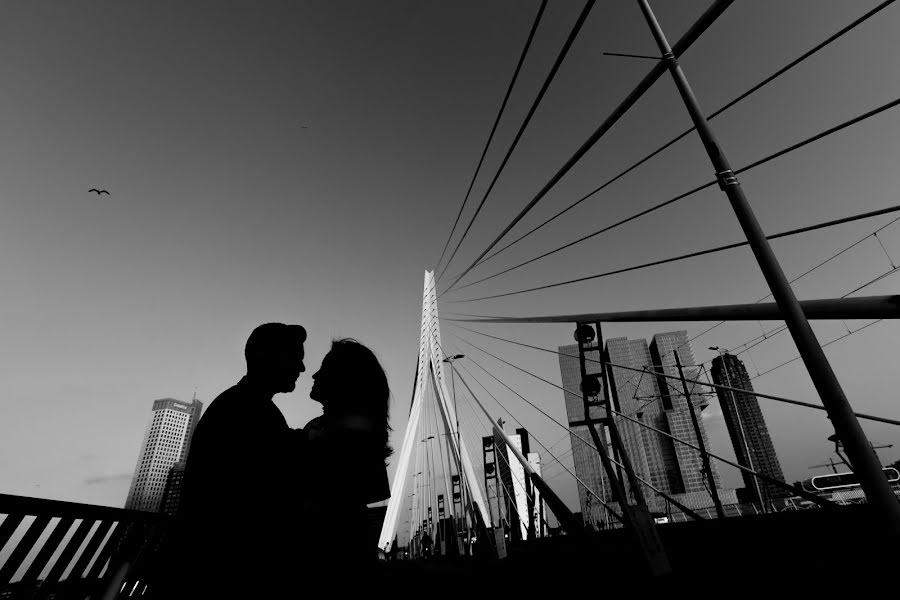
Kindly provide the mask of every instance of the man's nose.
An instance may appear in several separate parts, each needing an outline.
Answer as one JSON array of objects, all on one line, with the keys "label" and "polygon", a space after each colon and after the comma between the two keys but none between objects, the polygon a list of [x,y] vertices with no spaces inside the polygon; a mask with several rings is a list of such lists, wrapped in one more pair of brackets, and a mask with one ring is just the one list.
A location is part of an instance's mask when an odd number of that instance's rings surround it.
[{"label": "man's nose", "polygon": [[299,372],[301,373],[305,372],[305,365],[301,362],[299,366]]}]

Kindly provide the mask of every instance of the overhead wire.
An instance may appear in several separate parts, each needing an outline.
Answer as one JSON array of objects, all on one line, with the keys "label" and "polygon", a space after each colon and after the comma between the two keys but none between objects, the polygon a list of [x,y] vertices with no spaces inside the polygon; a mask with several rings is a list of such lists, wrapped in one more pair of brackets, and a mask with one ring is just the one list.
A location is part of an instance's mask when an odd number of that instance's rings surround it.
[{"label": "overhead wire", "polygon": [[[733,353],[736,357],[751,350],[761,344],[771,340],[779,334],[787,330],[787,326],[783,324],[770,331],[766,331],[762,334],[735,346],[735,348],[745,348],[737,352]],[[852,294],[857,292],[884,279],[900,270],[900,267],[895,267],[858,286],[849,292],[842,295],[841,298],[846,298]],[[713,359],[700,363],[703,365],[712,362]],[[879,318],[878,320],[870,324],[884,320]]]},{"label": "overhead wire", "polygon": [[486,190],[480,202],[442,271],[438,275],[439,280],[451,263],[481,210],[528,125],[570,49],[596,1],[597,0],[587,0],[578,18],[557,57],[510,146],[489,186]]},{"label": "overhead wire", "polygon": [[[666,61],[660,60],[620,103],[541,189],[505,228],[472,263],[457,276],[447,289],[451,289],[546,195],[549,191],[613,126],[667,70]],[[679,56],[691,46],[717,19],[735,0],[715,0],[711,6],[702,14],[672,48],[673,55]]]},{"label": "overhead wire", "polygon": [[[896,217],[887,223],[874,230],[873,232],[866,235],[823,260],[790,280],[788,284],[792,284],[800,279],[810,274],[863,242],[876,233],[880,232],[900,220],[900,217]],[[698,334],[688,339],[685,343],[690,343],[706,334],[727,322],[728,321],[720,321]],[[756,304],[772,296],[771,292],[755,301]]]},{"label": "overhead wire", "polygon": [[471,192],[503,113],[532,42],[549,0],[542,0],[534,21],[506,92],[486,142],[475,170],[473,174],[467,191],[439,259],[435,266],[436,271],[443,260]]},{"label": "overhead wire", "polygon": [[[790,62],[775,72],[733,99],[706,117],[708,122],[729,109],[829,45],[894,2],[894,0],[887,0],[877,6]],[[529,236],[630,172],[688,135],[696,129],[692,126],[639,160],[575,202],[503,247],[482,259],[478,264],[482,264]]]}]

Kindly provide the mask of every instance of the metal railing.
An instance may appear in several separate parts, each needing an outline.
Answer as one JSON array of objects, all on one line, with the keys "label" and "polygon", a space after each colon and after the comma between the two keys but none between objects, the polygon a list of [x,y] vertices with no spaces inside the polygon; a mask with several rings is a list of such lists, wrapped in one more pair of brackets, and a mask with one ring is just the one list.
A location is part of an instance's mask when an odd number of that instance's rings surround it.
[{"label": "metal railing", "polygon": [[56,599],[69,598],[111,598],[140,596],[146,591],[147,585],[141,578],[150,557],[160,544],[167,520],[166,515],[68,502],[0,494],[0,515],[5,515],[0,528],[0,598]]}]

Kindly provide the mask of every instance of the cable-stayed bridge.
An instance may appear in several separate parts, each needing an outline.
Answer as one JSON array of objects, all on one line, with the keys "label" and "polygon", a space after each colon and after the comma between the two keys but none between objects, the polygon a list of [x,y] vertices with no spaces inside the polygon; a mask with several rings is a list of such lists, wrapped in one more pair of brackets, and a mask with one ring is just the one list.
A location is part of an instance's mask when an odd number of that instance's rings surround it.
[{"label": "cable-stayed bridge", "polygon": [[[851,405],[822,348],[898,315],[898,296],[863,296],[859,293],[894,274],[898,267],[879,236],[898,219],[872,226],[872,232],[788,280],[769,242],[897,212],[897,205],[772,233],[762,231],[738,176],[896,108],[896,98],[739,167],[732,167],[709,122],[874,17],[892,3],[884,1],[711,113],[705,114],[678,59],[733,3],[715,1],[677,42],[671,45],[647,1],[637,2],[659,51],[655,56],[612,53],[608,55],[654,61],[654,66],[574,153],[475,258],[450,276],[454,260],[594,4],[587,1],[513,140],[465,226],[461,219],[546,5],[542,3],[434,272],[426,271],[421,344],[413,402],[379,544],[383,549],[399,543],[414,556],[473,552],[458,540],[489,539],[481,551],[503,556],[511,539],[539,539],[547,528],[575,536],[597,527],[630,531],[654,574],[671,573],[672,566],[658,530],[673,521],[730,520],[751,514],[818,508],[828,512],[849,499],[825,491],[838,480],[801,486],[786,483],[779,467],[774,472],[752,445],[761,443],[752,423],[738,422],[736,461],[712,452],[701,422],[707,396],[715,394],[739,415],[738,398],[755,407],[760,400],[802,407],[830,419],[847,473],[844,481],[876,516],[878,535],[900,542],[900,514],[895,471],[883,467],[859,422],[899,423]],[[579,284],[725,252],[748,245],[771,293],[750,304],[655,309],[510,316],[491,303],[490,314],[453,313],[442,321],[453,326],[454,344],[442,340],[437,324],[439,300],[445,310],[461,304],[504,299],[565,287],[575,295]],[[745,236],[734,242],[569,279],[495,293],[462,292],[599,237],[700,192],[718,187]],[[712,175],[709,180],[593,232],[503,268],[494,259],[696,131],[703,144]],[[589,193],[524,232],[513,234],[520,222],[661,77],[670,76],[694,125],[639,159]],[[807,368],[821,405],[754,391],[748,380],[731,383],[741,356],[753,360],[750,350],[785,331],[791,334],[798,356],[759,373],[756,378],[799,360]],[[890,267],[860,285],[829,298],[799,301],[791,285],[869,240],[877,244]],[[603,323],[699,322],[715,323],[689,340],[685,334],[666,348],[663,333],[645,364],[622,364],[613,359],[612,343],[602,337]],[[718,381],[712,383],[704,365],[694,364],[691,342],[727,322],[773,320],[785,323],[718,357]],[[473,335],[557,356],[563,369],[567,363],[581,369],[572,386],[559,385],[520,366],[506,353],[494,354],[475,343]],[[529,399],[480,362],[483,356],[563,392],[569,411],[567,424],[547,412],[548,403]],[[560,457],[546,444],[531,431],[506,432],[503,419],[521,423],[514,413],[527,405],[569,434],[573,448]],[[577,482],[582,512],[576,516],[521,449],[529,442],[544,455]],[[577,344],[556,349],[519,342],[507,330],[547,323],[570,323]],[[716,464],[740,470],[752,500],[739,501],[733,490],[723,489]],[[482,447],[481,481],[472,481],[469,466],[475,458],[462,454],[465,445],[450,443],[471,426],[469,447]],[[447,475],[427,462],[435,447],[465,466],[451,475],[452,486],[437,480]],[[847,333],[821,344],[809,324],[816,320],[843,320]],[[685,480],[672,485],[658,465],[667,460],[693,464],[699,476],[686,475],[684,463],[679,465]],[[512,413],[485,385],[486,380],[520,402]],[[656,388],[635,411],[637,396],[651,382]],[[572,417],[572,398],[583,401],[583,419]],[[432,401],[436,417],[429,422],[421,401]],[[480,325],[506,325],[504,333],[487,333]],[[870,323],[851,329],[846,320],[871,319]],[[447,374],[457,382],[448,401]],[[550,528],[542,512],[545,504],[556,527]],[[574,471],[562,463],[569,453],[574,457]],[[504,467],[520,479],[499,476]],[[463,367],[468,363],[478,368],[480,376]],[[634,391],[632,398],[622,397],[625,389]]]},{"label": "cable-stayed bridge", "polygon": [[[900,424],[893,415],[874,414],[863,402],[850,402],[823,349],[899,316],[900,296],[861,295],[899,270],[884,240],[899,217],[900,205],[847,213],[841,217],[772,232],[762,230],[739,178],[866,122],[893,116],[900,98],[887,98],[861,112],[845,115],[822,130],[735,167],[713,129],[716,118],[851,34],[864,35],[866,25],[894,9],[892,0],[879,3],[710,113],[704,112],[679,60],[734,3],[715,0],[674,44],[669,41],[646,0],[636,0],[657,48],[651,55],[608,52],[611,56],[646,62],[650,69],[540,188],[463,267],[459,253],[508,162],[595,6],[586,1],[480,200],[471,194],[548,4],[541,3],[467,191],[433,271],[425,271],[418,355],[407,426],[396,454],[392,491],[377,538],[378,549],[388,557],[433,565],[442,561],[465,573],[468,560],[490,562],[483,572],[526,578],[552,566],[576,569],[596,562],[620,574],[694,578],[698,555],[727,577],[737,576],[752,554],[803,553],[791,559],[805,568],[819,563],[818,576],[829,571],[824,548],[834,543],[844,549],[839,564],[852,575],[867,566],[876,568],[881,551],[896,552],[900,531],[897,472],[883,467],[860,423]],[[13,546],[0,570],[0,587],[12,581],[40,598],[57,594],[59,580],[72,598],[104,590],[105,597],[143,595],[156,574],[147,568],[166,526],[162,517],[6,496],[0,498],[0,547]],[[615,310],[599,303],[593,311],[507,314],[503,302],[552,289],[578,290],[581,284],[721,254],[748,246],[770,292],[753,303],[709,306],[654,306],[650,300],[639,309]],[[732,242],[554,281],[493,292],[477,292],[479,286],[616,231],[706,190],[719,190],[744,235]],[[502,268],[497,259],[553,223],[695,133],[701,140],[709,172],[703,181],[586,234]],[[671,77],[692,125],[523,233],[519,224],[658,81]],[[765,462],[764,441],[754,416],[758,402],[778,403],[808,411],[810,419],[830,420],[842,471],[792,485]],[[853,223],[873,222],[866,235],[811,264],[789,281],[769,242]],[[886,267],[861,283],[813,300],[798,300],[791,285],[865,246],[873,248]],[[694,360],[691,343],[714,330],[736,321],[783,323],[720,353],[709,366]],[[798,360],[811,376],[818,403],[753,390],[749,382]],[[607,323],[708,322],[710,326],[692,337],[661,334],[651,342],[603,337]],[[733,460],[712,448],[703,426],[703,408],[713,394],[730,413],[736,452]],[[743,363],[787,331],[798,354],[751,376]],[[557,361],[562,375],[560,385],[521,364],[512,353],[486,349],[486,340]],[[525,328],[554,323],[567,325],[575,343],[564,347],[521,341]],[[809,325],[816,320],[844,321],[847,333],[820,342]],[[510,368],[546,390],[540,398],[503,376]],[[724,483],[721,470],[736,469],[745,484],[741,495]],[[449,314],[459,306],[490,301],[490,309]],[[524,428],[525,412],[544,420],[547,429]],[[564,482],[576,488],[579,511],[567,500]],[[461,220],[470,199],[476,204],[467,222]],[[452,328],[452,340],[442,336],[441,323]],[[852,329],[845,322],[870,320]],[[551,405],[565,406],[565,419]]]}]

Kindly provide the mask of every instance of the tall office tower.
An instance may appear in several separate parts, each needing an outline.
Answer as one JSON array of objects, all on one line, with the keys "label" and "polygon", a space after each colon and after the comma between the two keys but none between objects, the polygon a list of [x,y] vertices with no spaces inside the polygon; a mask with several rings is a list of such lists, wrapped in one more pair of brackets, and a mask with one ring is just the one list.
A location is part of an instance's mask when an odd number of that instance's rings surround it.
[{"label": "tall office tower", "polygon": [[176,462],[169,470],[160,507],[160,512],[167,515],[173,516],[177,513],[180,506],[181,496],[185,467],[186,462]]},{"label": "tall office tower", "polygon": [[[612,366],[609,370],[612,409],[631,418],[614,416],[614,421],[635,474],[666,494],[693,508],[706,508],[713,503],[702,471],[703,465],[699,452],[635,422],[636,421],[697,445],[697,438],[679,381],[663,378],[660,374],[677,376],[673,351],[677,348],[687,378],[694,379],[697,369],[685,331],[657,334],[650,345],[644,339],[609,338],[604,350]],[[577,345],[561,347],[560,364],[570,426],[577,475],[608,504],[615,501],[609,481],[598,460],[596,451],[573,434],[591,440],[585,423],[582,397],[574,395],[580,390],[581,378]],[[596,499],[579,489],[582,510],[586,522],[596,524],[596,515],[604,513]],[[674,510],[666,500],[644,485],[642,491],[651,512],[668,513]],[[610,446],[608,430],[598,426],[598,432],[611,457],[617,456]],[[723,504],[737,503],[734,490],[718,490]],[[699,419],[703,404],[699,395],[689,388]],[[599,372],[599,364],[587,362],[587,373]],[[634,501],[634,491],[623,477],[630,503]],[[594,350],[586,353],[587,358],[597,360],[598,352]],[[718,475],[713,464],[713,478],[718,484]],[[700,419],[701,436],[707,439]],[[599,409],[593,417],[602,416]]]},{"label": "tall office tower", "polygon": [[129,509],[153,512],[159,512],[170,470],[174,464],[185,460],[192,436],[202,409],[202,403],[195,399],[188,403],[169,398],[153,401],[151,417],[147,426],[125,507]]},{"label": "tall office tower", "polygon": [[[658,401],[659,391],[656,379],[650,372],[653,362],[647,342],[643,339],[633,340],[622,337],[608,339],[605,347],[610,364],[619,365],[610,368],[610,389],[615,410],[636,420],[661,430],[668,432],[665,411]],[[665,493],[672,494],[680,492],[680,481],[677,475],[677,458],[671,441],[629,419],[615,416],[615,422],[635,473]],[[663,509],[664,501],[648,491],[646,487],[642,490],[651,510],[658,511]]]},{"label": "tall office tower", "polygon": [[[784,476],[756,396],[746,393],[717,389],[718,398],[739,464],[784,482]],[[713,360],[711,371],[714,384],[753,391],[753,387],[743,361],[726,352]],[[762,501],[766,502],[786,496],[786,492],[773,484],[759,480],[750,474],[742,472],[747,493],[757,502]]]},{"label": "tall office tower", "polygon": [[[573,460],[576,474],[582,483],[576,483],[583,522],[593,528],[609,523],[610,516],[597,499],[598,497],[607,502],[612,498],[608,488],[608,482],[596,450],[589,444],[593,444],[587,423],[583,401],[580,394],[581,382],[578,345],[559,346],[559,362],[567,416]],[[605,414],[601,407],[593,406],[590,409],[590,418],[596,425],[602,441],[608,445],[604,428],[600,423]],[[593,350],[587,352],[586,374],[600,374],[599,351]]]},{"label": "tall office tower", "polygon": [[[685,330],[655,334],[650,345],[650,351],[653,362],[653,371],[669,377],[657,376],[666,425],[665,430],[680,439],[699,447],[698,440],[681,382],[677,379],[679,375],[675,356],[676,352],[686,380],[699,380],[700,368],[696,367],[692,349]],[[666,466],[676,493],[698,494],[703,497],[707,496],[707,483],[702,457],[698,451],[686,445],[667,440],[665,447],[674,451],[676,460]],[[710,446],[701,415],[708,404],[706,397],[701,395],[702,385],[685,382],[694,407],[700,433],[705,446]],[[715,462],[710,461],[711,474],[719,487],[719,478]]]}]

